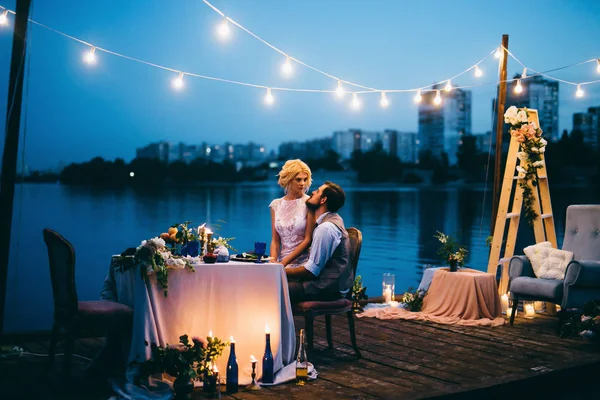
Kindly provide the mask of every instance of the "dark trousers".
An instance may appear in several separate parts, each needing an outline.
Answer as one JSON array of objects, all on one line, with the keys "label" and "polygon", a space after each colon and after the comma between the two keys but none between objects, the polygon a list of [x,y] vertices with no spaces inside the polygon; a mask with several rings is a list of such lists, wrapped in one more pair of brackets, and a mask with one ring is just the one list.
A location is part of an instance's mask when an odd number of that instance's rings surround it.
[{"label": "dark trousers", "polygon": [[327,292],[315,294],[307,294],[304,289],[303,282],[301,281],[288,281],[289,292],[290,298],[291,303],[294,304],[305,301],[330,301],[335,300],[341,298],[340,292]]}]

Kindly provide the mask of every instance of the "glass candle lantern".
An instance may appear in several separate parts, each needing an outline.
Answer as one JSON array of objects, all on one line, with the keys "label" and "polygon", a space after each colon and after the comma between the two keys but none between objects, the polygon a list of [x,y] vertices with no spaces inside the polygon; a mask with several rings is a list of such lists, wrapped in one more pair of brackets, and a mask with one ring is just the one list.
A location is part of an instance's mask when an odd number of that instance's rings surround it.
[{"label": "glass candle lantern", "polygon": [[545,302],[541,301],[535,301],[534,304],[534,306],[536,313],[541,313],[545,312]]},{"label": "glass candle lantern", "polygon": [[535,316],[535,311],[534,302],[524,301],[523,303],[523,307],[526,319],[533,319]]},{"label": "glass candle lantern", "polygon": [[382,281],[382,292],[383,302],[387,304],[395,300],[394,294],[395,286],[395,275],[391,273],[384,273]]},{"label": "glass candle lantern", "polygon": [[506,317],[509,318],[512,316],[513,310],[514,310],[515,315],[515,319],[517,315],[517,310],[516,305],[512,307],[507,308]]},{"label": "glass candle lantern", "polygon": [[502,314],[507,314],[508,307],[509,303],[509,295],[508,293],[501,295],[501,310]]}]

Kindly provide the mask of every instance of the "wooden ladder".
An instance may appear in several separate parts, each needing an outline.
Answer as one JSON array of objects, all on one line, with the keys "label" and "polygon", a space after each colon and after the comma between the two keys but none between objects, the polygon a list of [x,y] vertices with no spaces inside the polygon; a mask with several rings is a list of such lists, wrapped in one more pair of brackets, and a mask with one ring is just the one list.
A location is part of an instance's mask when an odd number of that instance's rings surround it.
[{"label": "wooden ladder", "polygon": [[[510,260],[514,254],[515,246],[523,202],[523,189],[518,185],[519,175],[516,170],[520,145],[516,138],[511,136],[497,214],[495,224],[488,265],[488,273],[496,274],[498,266],[502,265],[502,275],[499,287],[500,294],[506,293],[508,282],[508,268]],[[537,188],[529,184],[534,196],[534,209],[538,215],[533,224],[535,239],[536,243],[547,241],[551,242],[553,247],[557,247],[555,228],[550,197],[548,179],[544,155],[541,153],[542,167],[537,169],[538,181]],[[539,119],[537,110],[527,109],[529,122],[534,122],[539,128]],[[507,220],[509,223],[508,231],[505,237]],[[504,243],[504,254],[500,257]]]}]

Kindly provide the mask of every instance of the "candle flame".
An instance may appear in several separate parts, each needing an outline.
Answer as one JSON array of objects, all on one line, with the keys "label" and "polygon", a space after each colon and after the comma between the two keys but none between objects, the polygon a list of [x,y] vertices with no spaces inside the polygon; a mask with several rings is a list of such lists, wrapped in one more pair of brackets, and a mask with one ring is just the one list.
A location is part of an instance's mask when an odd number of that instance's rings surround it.
[{"label": "candle flame", "polygon": [[214,365],[213,370],[213,372],[218,373],[219,372],[217,366],[218,365]]},{"label": "candle flame", "polygon": [[235,343],[235,341],[233,336],[230,336],[230,343]]},{"label": "candle flame", "polygon": [[265,327],[265,332],[266,334],[270,334],[270,330],[268,324],[266,324]]},{"label": "candle flame", "polygon": [[213,336],[212,330],[210,331],[209,332],[209,337],[212,338]]},{"label": "candle flame", "polygon": [[250,361],[253,362],[257,362],[257,360],[252,354],[250,357]]},{"label": "candle flame", "polygon": [[213,233],[210,228],[207,227],[206,229],[206,233],[207,235],[209,234],[213,234]]}]

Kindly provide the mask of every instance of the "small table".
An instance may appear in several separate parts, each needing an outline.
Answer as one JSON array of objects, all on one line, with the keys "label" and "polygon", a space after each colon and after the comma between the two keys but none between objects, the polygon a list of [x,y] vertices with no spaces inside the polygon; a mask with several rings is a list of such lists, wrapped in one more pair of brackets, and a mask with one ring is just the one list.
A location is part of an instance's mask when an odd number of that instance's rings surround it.
[{"label": "small table", "polygon": [[495,320],[495,325],[504,323],[501,314],[501,303],[498,291],[496,280],[494,275],[467,268],[461,269],[456,272],[450,272],[448,268],[441,268],[435,271],[431,285],[423,301],[422,313],[435,317],[441,321],[445,318],[452,320],[460,319],[465,325],[469,325],[468,321],[473,321],[473,325],[478,325],[477,321],[481,319]]}]

